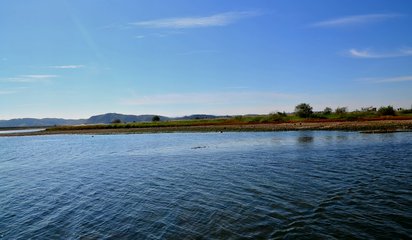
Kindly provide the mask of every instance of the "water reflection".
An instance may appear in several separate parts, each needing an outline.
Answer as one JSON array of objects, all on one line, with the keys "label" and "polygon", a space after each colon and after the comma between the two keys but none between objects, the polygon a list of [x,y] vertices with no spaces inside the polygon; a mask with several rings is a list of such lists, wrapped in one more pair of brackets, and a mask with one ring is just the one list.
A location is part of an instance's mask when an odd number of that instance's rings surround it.
[{"label": "water reflection", "polygon": [[312,136],[300,136],[297,138],[297,142],[300,144],[304,144],[311,143],[314,141],[314,137]]},{"label": "water reflection", "polygon": [[337,138],[336,139],[340,141],[344,141],[348,140],[348,136],[344,135],[339,135],[335,137]]}]

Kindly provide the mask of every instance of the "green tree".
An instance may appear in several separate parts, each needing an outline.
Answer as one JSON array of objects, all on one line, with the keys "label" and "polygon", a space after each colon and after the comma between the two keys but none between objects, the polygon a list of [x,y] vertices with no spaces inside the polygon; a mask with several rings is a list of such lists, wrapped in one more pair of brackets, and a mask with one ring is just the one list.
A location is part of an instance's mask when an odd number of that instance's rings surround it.
[{"label": "green tree", "polygon": [[378,109],[378,113],[383,116],[388,116],[388,115],[392,116],[396,115],[396,113],[393,107],[392,106],[389,106],[385,107],[381,107]]},{"label": "green tree", "polygon": [[309,104],[305,103],[301,103],[295,107],[295,114],[300,117],[302,118],[306,118],[311,116],[313,113],[312,108]]},{"label": "green tree", "polygon": [[332,109],[330,107],[326,107],[323,111],[323,114],[326,115],[330,115],[332,113]]},{"label": "green tree", "polygon": [[336,107],[335,113],[341,115],[348,113],[347,112],[347,108],[345,107],[338,107],[337,109]]},{"label": "green tree", "polygon": [[160,117],[158,116],[153,116],[152,119],[153,122],[157,122],[160,121]]}]

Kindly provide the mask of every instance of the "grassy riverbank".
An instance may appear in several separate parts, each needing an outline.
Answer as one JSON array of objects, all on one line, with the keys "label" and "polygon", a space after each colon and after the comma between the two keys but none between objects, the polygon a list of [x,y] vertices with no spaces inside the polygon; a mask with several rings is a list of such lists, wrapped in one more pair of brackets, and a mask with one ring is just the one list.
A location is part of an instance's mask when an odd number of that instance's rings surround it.
[{"label": "grassy riverbank", "polygon": [[58,126],[48,128],[44,131],[27,133],[9,134],[2,136],[19,136],[38,135],[61,134],[122,134],[145,133],[176,132],[216,132],[239,131],[283,131],[306,130],[330,130],[353,131],[376,132],[412,131],[412,117],[406,116],[375,117],[371,118],[364,118],[355,120],[335,119],[331,118],[321,119],[317,118],[303,119],[289,119],[285,118],[280,120],[268,119],[272,116],[268,115],[266,116],[242,117],[238,117],[223,119],[199,120],[172,121],[156,122],[130,123],[89,125],[67,126]]}]

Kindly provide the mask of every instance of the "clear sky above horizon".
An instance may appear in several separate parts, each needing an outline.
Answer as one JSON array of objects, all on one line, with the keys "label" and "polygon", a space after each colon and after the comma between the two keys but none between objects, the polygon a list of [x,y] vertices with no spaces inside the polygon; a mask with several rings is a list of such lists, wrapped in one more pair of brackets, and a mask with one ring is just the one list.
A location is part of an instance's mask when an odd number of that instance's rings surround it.
[{"label": "clear sky above horizon", "polygon": [[318,111],[328,106],[333,108],[345,106],[352,110],[363,107],[388,105],[410,108],[412,103],[412,1],[408,0],[273,0],[202,1],[184,0],[169,1],[151,0],[30,0],[25,1],[5,0],[0,2],[0,119],[35,117],[87,118],[92,115],[113,112],[128,114],[155,114],[173,116],[203,113],[212,114],[236,114],[267,113],[275,111],[293,111],[294,106],[302,102],[308,102]]}]

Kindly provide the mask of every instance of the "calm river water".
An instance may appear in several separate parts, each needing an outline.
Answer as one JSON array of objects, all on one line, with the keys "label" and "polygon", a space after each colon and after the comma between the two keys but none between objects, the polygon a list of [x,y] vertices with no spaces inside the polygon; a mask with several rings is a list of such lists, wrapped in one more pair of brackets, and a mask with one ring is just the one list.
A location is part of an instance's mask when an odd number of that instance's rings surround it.
[{"label": "calm river water", "polygon": [[303,132],[229,133],[184,133],[92,136],[88,135],[67,135],[24,137],[0,137],[0,239],[241,239],[245,238],[258,239],[294,238],[346,239],[408,239],[412,234],[412,133],[372,134],[309,131]]}]

